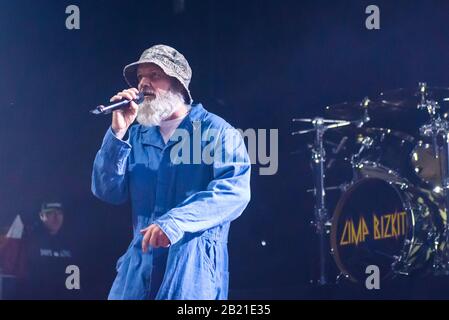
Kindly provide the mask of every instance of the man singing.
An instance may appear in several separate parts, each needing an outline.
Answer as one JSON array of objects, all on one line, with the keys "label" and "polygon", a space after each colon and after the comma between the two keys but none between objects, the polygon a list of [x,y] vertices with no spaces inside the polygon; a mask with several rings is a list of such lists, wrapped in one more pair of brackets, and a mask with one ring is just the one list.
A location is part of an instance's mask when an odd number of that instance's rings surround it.
[{"label": "man singing", "polygon": [[[111,126],[106,133],[102,145],[95,158],[92,177],[92,191],[99,199],[114,204],[120,204],[130,200],[132,205],[134,236],[126,252],[117,262],[117,275],[109,294],[109,299],[227,299],[229,281],[227,239],[231,221],[240,216],[250,200],[250,161],[240,133],[221,118],[205,110],[201,104],[193,104],[189,88],[192,72],[188,62],[182,54],[167,45],[156,45],[144,51],[139,61],[124,67],[124,77],[131,88],[118,93],[110,101],[134,100],[139,92],[144,94],[144,102],[138,105],[132,101],[127,108],[113,112]],[[139,124],[130,126],[136,119]]]}]

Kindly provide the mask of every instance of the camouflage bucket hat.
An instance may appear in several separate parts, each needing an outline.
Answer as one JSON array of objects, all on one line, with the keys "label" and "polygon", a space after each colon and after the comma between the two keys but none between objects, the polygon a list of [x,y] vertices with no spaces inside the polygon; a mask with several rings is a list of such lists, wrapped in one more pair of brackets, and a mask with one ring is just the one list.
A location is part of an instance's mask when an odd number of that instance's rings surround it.
[{"label": "camouflage bucket hat", "polygon": [[185,90],[185,97],[186,103],[191,104],[192,100],[191,94],[189,90],[189,86],[192,75],[192,71],[185,57],[175,49],[166,45],[157,45],[145,50],[138,61],[125,66],[123,70],[123,74],[126,81],[130,87],[137,87],[138,83],[137,76],[137,69],[140,64],[149,63],[153,63],[159,66],[168,76],[176,78],[181,83]]}]

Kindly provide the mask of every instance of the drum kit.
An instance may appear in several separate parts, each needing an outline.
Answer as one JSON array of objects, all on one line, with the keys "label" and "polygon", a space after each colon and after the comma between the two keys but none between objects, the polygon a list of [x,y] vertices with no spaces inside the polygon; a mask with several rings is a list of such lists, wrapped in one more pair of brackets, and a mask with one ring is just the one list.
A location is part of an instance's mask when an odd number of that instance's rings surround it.
[{"label": "drum kit", "polygon": [[[367,266],[375,265],[379,268],[381,279],[393,279],[399,276],[412,276],[418,274],[449,275],[449,225],[446,216],[449,198],[449,88],[429,87],[424,83],[420,83],[416,89],[399,89],[382,93],[372,100],[367,98],[353,103],[347,102],[326,107],[325,112],[327,119],[320,117],[312,119],[293,119],[294,122],[309,123],[313,128],[292,133],[293,135],[313,133],[312,160],[315,204],[313,224],[320,239],[320,274],[318,283],[324,285],[330,282],[327,273],[329,250],[339,271],[337,282],[343,279],[365,284]],[[330,167],[343,175],[344,182],[336,187],[327,185],[326,175]],[[338,190],[340,195],[332,212],[327,209],[326,191]],[[331,153],[327,146],[330,138],[337,138]]]}]

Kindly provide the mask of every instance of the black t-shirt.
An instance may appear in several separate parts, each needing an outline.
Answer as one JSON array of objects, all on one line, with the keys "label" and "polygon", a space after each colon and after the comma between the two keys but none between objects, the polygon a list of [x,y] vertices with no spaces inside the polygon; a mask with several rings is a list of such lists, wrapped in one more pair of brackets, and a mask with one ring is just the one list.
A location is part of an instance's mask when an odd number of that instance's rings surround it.
[{"label": "black t-shirt", "polygon": [[20,291],[23,298],[30,299],[76,299],[80,294],[80,290],[69,290],[66,286],[66,280],[72,273],[66,274],[67,266],[74,265],[80,268],[77,262],[77,258],[73,245],[64,229],[55,235],[51,235],[43,226],[39,226],[30,232],[26,238],[27,248],[27,276]]}]

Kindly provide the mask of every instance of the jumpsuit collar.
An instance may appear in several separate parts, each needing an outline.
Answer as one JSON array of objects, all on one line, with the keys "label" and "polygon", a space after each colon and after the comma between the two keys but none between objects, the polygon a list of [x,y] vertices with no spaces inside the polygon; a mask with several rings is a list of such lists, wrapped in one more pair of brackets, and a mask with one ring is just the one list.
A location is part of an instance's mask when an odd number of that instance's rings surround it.
[{"label": "jumpsuit collar", "polygon": [[[158,148],[162,150],[178,142],[178,141],[169,140],[166,145],[161,134],[158,126],[153,126],[147,127],[141,126],[142,144],[152,146]],[[191,134],[193,130],[198,128],[200,123],[203,121],[207,113],[201,103],[192,105],[190,112],[180,124],[178,129],[185,129]]]}]

